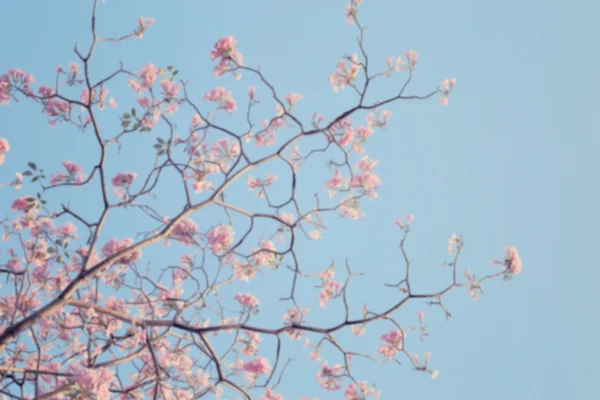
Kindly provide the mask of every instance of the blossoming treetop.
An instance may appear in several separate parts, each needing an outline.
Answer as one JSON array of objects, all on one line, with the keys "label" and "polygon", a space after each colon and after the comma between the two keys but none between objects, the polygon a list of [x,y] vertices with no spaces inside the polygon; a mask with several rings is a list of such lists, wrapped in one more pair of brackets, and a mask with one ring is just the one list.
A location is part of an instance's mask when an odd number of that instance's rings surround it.
[{"label": "blossoming treetop", "polygon": [[[376,199],[381,181],[376,172],[378,161],[365,154],[367,141],[391,118],[390,107],[400,100],[437,98],[445,106],[456,82],[448,78],[428,94],[406,94],[420,57],[413,49],[380,62],[384,69],[377,71],[364,46],[365,30],[357,17],[361,0],[353,0],[346,8],[346,21],[358,29],[357,52],[341,59],[328,79],[333,91],[355,96],[355,105],[329,119],[315,111],[310,121],[303,121],[293,110],[309,94],[289,93],[281,95],[261,70],[245,64],[236,39],[228,35],[218,40],[210,52],[215,77],[231,74],[239,80],[250,80],[246,98],[236,100],[228,88],[217,86],[198,99],[189,94],[189,83],[178,78],[179,71],[173,66],[159,67],[149,63],[135,73],[122,66],[107,76],[95,77],[90,72],[96,47],[143,36],[155,20],[141,17],[132,33],[117,37],[100,37],[96,31],[97,0],[93,0],[92,41],[88,50],[74,49],[78,60],[58,69],[53,86],[37,85],[32,75],[15,68],[0,76],[0,104],[8,105],[23,97],[42,109],[52,127],[75,126],[97,145],[96,158],[86,166],[62,159],[62,168],[49,174],[34,162],[3,185],[28,193],[13,200],[9,218],[2,220],[4,246],[0,255],[0,273],[6,282],[0,291],[0,393],[11,398],[182,399],[228,395],[265,400],[284,399],[277,388],[291,366],[284,356],[286,349],[303,339],[308,358],[320,363],[314,369],[319,386],[353,400],[379,397],[374,382],[366,382],[353,372],[352,360],[360,356],[382,364],[405,360],[415,370],[438,376],[430,364],[430,354],[411,353],[406,332],[416,329],[422,341],[427,335],[423,311],[412,321],[398,321],[394,313],[410,301],[427,301],[450,315],[443,304],[443,295],[461,286],[476,299],[484,282],[497,277],[509,278],[521,272],[522,264],[516,248],[507,245],[505,259],[492,262],[499,270],[479,278],[467,270],[462,279],[457,261],[465,243],[462,235],[449,238],[451,281],[436,293],[418,293],[411,288],[410,263],[404,247],[414,217],[396,220],[404,266],[396,283],[388,283],[389,303],[384,309],[351,308],[348,290],[357,274],[348,260],[341,268],[335,263],[315,273],[303,265],[297,243],[322,239],[328,217],[363,218],[360,201]],[[110,174],[115,159],[109,149],[128,145],[123,141],[137,133],[154,134],[154,164]],[[243,288],[262,274],[276,274],[287,289],[281,300],[287,310],[264,324],[260,314],[261,295]],[[304,188],[297,173],[323,153],[331,157],[331,174],[310,203],[298,195]],[[338,301],[345,312],[331,317],[329,325],[310,324],[310,311],[298,297],[301,280],[318,284],[314,295],[323,309]],[[140,213],[153,228],[127,237],[103,238],[103,229],[118,213]],[[103,127],[98,114],[121,106],[108,89],[122,78],[137,99],[119,117],[119,131]],[[344,331],[365,337],[374,321],[383,321],[388,328],[371,333],[380,339],[372,354],[356,353],[334,335]],[[102,204],[91,219],[83,204],[57,203],[47,196],[74,188],[98,192]],[[374,102],[367,101],[371,82],[404,73],[404,82],[394,96]],[[169,215],[164,204],[152,201],[166,179],[179,188],[180,199],[169,196],[168,206],[179,210]],[[169,263],[143,268],[144,253],[157,246],[168,246]],[[243,112],[247,124],[243,130],[229,128],[219,119]],[[270,100],[275,110],[257,123],[253,110]],[[0,138],[0,166],[11,153],[10,138]],[[252,201],[231,196],[237,181],[244,184]],[[175,121],[183,115],[188,122],[183,135]],[[336,360],[322,360],[324,350],[337,352]],[[196,217],[207,210],[219,220]],[[275,191],[287,193],[285,200],[273,195]]]}]

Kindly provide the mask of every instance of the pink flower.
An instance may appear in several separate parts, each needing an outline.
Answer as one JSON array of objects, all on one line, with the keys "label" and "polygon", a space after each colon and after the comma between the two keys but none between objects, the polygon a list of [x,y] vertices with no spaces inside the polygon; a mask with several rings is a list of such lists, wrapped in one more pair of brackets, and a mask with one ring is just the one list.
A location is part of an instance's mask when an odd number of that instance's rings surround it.
[{"label": "pink flower", "polygon": [[77,238],[77,227],[73,224],[69,222],[67,222],[62,226],[56,229],[55,232],[56,235],[63,239],[72,238]]},{"label": "pink flower", "polygon": [[[282,318],[286,325],[291,325],[289,326],[297,325],[301,324],[304,320],[304,316],[306,315],[309,310],[307,308],[300,310],[295,308],[291,308],[286,311]],[[295,340],[299,340],[302,335],[301,330],[289,328],[286,332],[289,338]]]},{"label": "pink flower", "polygon": [[510,246],[505,246],[505,250],[507,254],[505,258],[505,264],[508,271],[514,274],[520,274],[522,271],[522,261],[516,247]]},{"label": "pink flower", "polygon": [[235,51],[235,45],[238,41],[231,36],[225,36],[227,37],[220,38],[215,44],[213,48],[210,53],[210,57],[213,61],[217,58],[227,56]]},{"label": "pink flower", "polygon": [[404,55],[408,62],[409,68],[411,68],[411,69],[416,65],[418,61],[419,53],[413,50],[409,50],[404,53]]},{"label": "pink flower", "polygon": [[161,88],[163,89],[163,93],[166,99],[169,100],[173,99],[177,94],[181,87],[174,82],[166,79],[161,80]]},{"label": "pink flower", "polygon": [[340,295],[340,290],[342,286],[341,282],[333,280],[327,280],[323,285],[323,287],[319,295],[319,303],[321,308],[325,308],[327,304],[332,297],[336,297]]},{"label": "pink flower", "polygon": [[21,197],[14,200],[11,206],[11,210],[14,211],[23,211],[27,210],[30,206],[34,205],[36,203],[33,201],[27,201],[28,198],[33,199],[31,197],[27,196],[23,197]]},{"label": "pink flower", "polygon": [[205,122],[198,113],[191,116],[191,124],[192,130],[196,128],[205,123]]},{"label": "pink flower", "polygon": [[253,101],[255,98],[256,87],[252,85],[250,87],[249,85],[248,91],[250,100]]},{"label": "pink flower", "polygon": [[3,138],[0,138],[0,153],[6,153],[10,151],[10,146],[7,140]]},{"label": "pink flower", "polygon": [[230,114],[237,109],[237,105],[234,99],[232,98],[231,93],[222,87],[218,87],[208,91],[202,99],[206,101],[210,101],[218,103],[220,108],[222,108]]},{"label": "pink flower", "polygon": [[176,224],[171,233],[170,238],[177,240],[188,246],[195,243],[194,237],[197,233],[198,229],[197,224],[193,220],[189,219],[185,219]]},{"label": "pink flower", "polygon": [[360,210],[360,204],[355,200],[351,198],[347,198],[341,202],[339,206],[340,214],[344,218],[348,217],[354,220],[361,218],[364,214]]},{"label": "pink flower", "polygon": [[257,306],[261,303],[260,302],[254,295],[247,293],[238,293],[234,296],[234,300],[238,301],[243,307],[254,308],[259,307]]},{"label": "pink flower", "polygon": [[[112,239],[103,246],[102,251],[102,255],[107,258],[112,256],[132,246],[133,244],[133,240],[128,238],[119,241],[115,239]],[[139,259],[142,254],[140,249],[136,249],[123,256],[115,261],[114,264],[116,265],[120,264],[125,265],[133,263]]]},{"label": "pink flower", "polygon": [[212,228],[208,233],[207,237],[209,246],[215,255],[219,254],[230,247],[233,241],[234,234],[232,229],[230,225],[219,225]]},{"label": "pink flower", "polygon": [[369,387],[366,382],[362,381],[357,384],[349,384],[346,388],[344,392],[345,400],[364,400],[368,398],[368,397],[372,397],[377,400],[379,397],[380,392],[376,391],[374,387]]},{"label": "pink flower", "polygon": [[238,259],[234,260],[232,265],[234,272],[234,276],[239,280],[247,282],[251,279],[255,277],[256,269],[258,268],[250,263],[240,263]]},{"label": "pink flower", "polygon": [[343,90],[347,86],[352,84],[356,81],[358,73],[361,67],[358,62],[358,58],[356,52],[352,57],[348,57],[349,66],[346,65],[346,60],[342,60],[338,63],[336,67],[336,71],[330,75],[329,81],[335,93],[339,90]]},{"label": "pink flower", "polygon": [[340,364],[336,364],[331,367],[328,367],[328,363],[324,362],[321,366],[320,370],[317,374],[317,379],[320,386],[325,389],[329,391],[333,391],[341,389],[341,383],[343,379],[343,368]]},{"label": "pink flower", "polygon": [[[15,187],[16,190],[20,190],[22,186],[23,180],[23,176],[22,174],[17,172],[15,175],[16,175],[16,179],[10,182],[10,185],[14,187]],[[2,156],[0,156],[0,159],[2,159]],[[1,161],[0,164],[1,166]]]},{"label": "pink flower", "polygon": [[328,180],[325,184],[325,187],[329,189],[330,197],[330,198],[333,197],[338,189],[340,189],[346,182],[338,168],[336,170],[333,177]]},{"label": "pink flower", "polygon": [[104,367],[91,369],[83,368],[75,373],[74,380],[87,395],[84,397],[92,397],[99,400],[109,400],[111,397],[110,387],[115,378],[114,371]]},{"label": "pink flower", "polygon": [[[226,36],[217,41],[210,53],[211,60],[218,59],[218,63],[213,69],[214,75],[218,77],[229,71],[232,71],[243,64],[243,55],[237,50],[236,45],[237,41],[231,36]],[[240,75],[236,73],[236,78],[239,79]]]},{"label": "pink flower", "polygon": [[286,95],[285,100],[287,101],[291,108],[300,100],[303,98],[302,95],[301,95],[297,93],[288,93],[290,94]]},{"label": "pink flower", "polygon": [[[261,248],[260,250],[255,248],[252,249],[252,252],[255,253],[253,257],[254,263],[258,266],[270,266],[275,262],[277,255],[275,252],[276,250],[274,243],[271,241],[260,241]],[[261,251],[263,250],[269,250],[267,251]]]},{"label": "pink flower", "polygon": [[284,397],[281,395],[275,393],[271,390],[267,388],[265,391],[265,395],[260,397],[259,400],[284,400]]},{"label": "pink flower", "polygon": [[5,158],[4,154],[10,151],[10,146],[7,140],[3,138],[0,138],[0,164],[1,166],[4,162]]},{"label": "pink flower", "polygon": [[148,89],[152,87],[155,83],[158,76],[159,70],[153,64],[149,63],[150,64],[146,64],[138,74],[141,80],[141,88]]},{"label": "pink flower", "polygon": [[403,333],[399,330],[390,330],[379,338],[385,342],[379,347],[378,352],[385,356],[388,360],[392,360],[393,356],[399,351],[402,350]]},{"label": "pink flower", "polygon": [[142,38],[144,33],[149,27],[151,25],[155,23],[154,19],[149,17],[147,18],[142,17],[138,17],[138,26],[135,32],[134,31],[134,35],[140,39]]},{"label": "pink flower", "polygon": [[355,128],[356,136],[361,139],[363,140],[367,140],[374,132],[374,130],[369,126],[359,126]]},{"label": "pink flower", "polygon": [[112,178],[112,185],[118,187],[128,187],[130,186],[137,175],[135,173],[131,172],[121,172]]},{"label": "pink flower", "polygon": [[270,372],[271,368],[267,358],[257,357],[255,359],[243,363],[241,368],[243,371],[255,374],[266,374]]}]

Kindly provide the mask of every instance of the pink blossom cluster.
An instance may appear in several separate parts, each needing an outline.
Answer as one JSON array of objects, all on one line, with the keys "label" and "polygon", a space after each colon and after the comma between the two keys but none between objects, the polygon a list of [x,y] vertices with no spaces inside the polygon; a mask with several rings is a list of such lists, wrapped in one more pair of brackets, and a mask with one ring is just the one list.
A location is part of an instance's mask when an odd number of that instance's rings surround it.
[{"label": "pink blossom cluster", "polygon": [[340,170],[336,168],[334,175],[325,183],[325,187],[330,190],[328,190],[330,199],[340,190],[345,188],[348,182],[348,178],[344,178]]},{"label": "pink blossom cluster", "polygon": [[242,370],[252,373],[261,374],[265,374],[270,372],[271,368],[268,359],[260,357],[257,357],[252,360],[243,363]]},{"label": "pink blossom cluster", "polygon": [[346,21],[349,25],[353,25],[357,14],[357,6],[364,0],[351,0],[351,3],[347,4],[346,7]]},{"label": "pink blossom cluster", "polygon": [[260,189],[254,194],[258,197],[261,198],[265,196],[265,187],[270,186],[274,181],[279,178],[273,174],[269,174],[266,179],[256,178],[248,174],[247,181],[247,187],[249,191],[256,189]]},{"label": "pink blossom cluster", "polygon": [[360,209],[360,204],[355,198],[349,197],[341,201],[339,207],[340,215],[344,218],[348,218],[356,220],[364,216]]},{"label": "pink blossom cluster", "polygon": [[[342,90],[347,86],[353,85],[357,78],[359,72],[361,68],[361,64],[359,63],[357,54],[355,52],[353,56],[340,60],[336,66],[336,71],[330,75],[329,82],[335,92]],[[348,61],[349,65],[346,65]]]},{"label": "pink blossom cluster", "polygon": [[113,177],[111,181],[113,186],[118,187],[130,187],[137,175],[136,173],[132,172],[121,172],[119,173]]},{"label": "pink blossom cluster", "polygon": [[99,400],[108,400],[111,398],[111,394],[109,390],[112,383],[115,378],[113,370],[104,367],[102,368],[83,368],[76,372],[74,380],[86,394]]},{"label": "pink blossom cluster", "polygon": [[148,17],[138,17],[138,26],[134,32],[133,35],[140,39],[142,38],[144,33],[151,25],[155,23],[155,19]]},{"label": "pink blossom cluster", "polygon": [[0,165],[2,165],[4,163],[5,159],[5,154],[9,152],[10,150],[10,146],[7,140],[3,138],[0,138]]},{"label": "pink blossom cluster", "polygon": [[374,108],[371,113],[366,116],[367,122],[370,127],[385,127],[390,116],[391,116],[391,112],[386,110],[380,111]]},{"label": "pink blossom cluster", "polygon": [[[112,256],[132,246],[133,244],[133,240],[129,238],[126,238],[121,240],[112,239],[105,244],[102,249],[102,255],[107,258]],[[117,260],[112,263],[116,265],[122,264],[125,265],[133,263],[142,257],[142,253],[140,249],[136,249],[117,259]]]},{"label": "pink blossom cluster", "polygon": [[106,98],[109,92],[107,88],[101,88],[100,90],[92,89],[90,97],[90,89],[84,88],[80,96],[80,101],[86,105],[90,105],[97,104],[102,111],[105,108]]},{"label": "pink blossom cluster", "polygon": [[265,241],[260,241],[260,249],[256,248],[252,248],[253,258],[254,264],[258,266],[268,266],[272,267],[277,258],[276,248],[273,242],[269,240]]},{"label": "pink blossom cluster", "polygon": [[504,263],[509,271],[514,274],[520,274],[522,271],[522,261],[520,256],[516,247],[510,246],[505,246],[506,255]]},{"label": "pink blossom cluster", "polygon": [[33,76],[19,69],[11,68],[8,72],[0,76],[0,105],[7,105],[12,97],[12,90],[15,89],[19,90],[28,95],[32,94],[31,84],[35,81]]},{"label": "pink blossom cluster", "polygon": [[238,294],[234,295],[234,300],[238,301],[238,303],[244,307],[250,308],[252,309],[257,307],[260,303],[260,301],[253,295],[249,293],[236,293]]},{"label": "pink blossom cluster", "polygon": [[451,93],[454,88],[456,81],[455,77],[451,79],[445,79],[441,84],[439,89],[442,94],[442,97],[440,99],[440,103],[443,105],[447,105],[449,100],[449,97]]},{"label": "pink blossom cluster", "polygon": [[376,190],[381,183],[380,179],[373,171],[378,162],[375,160],[371,160],[366,156],[359,160],[355,167],[361,173],[355,173],[349,186],[354,189],[360,189],[371,199],[377,198]]},{"label": "pink blossom cluster", "polygon": [[230,225],[219,225],[214,227],[208,232],[207,237],[208,245],[211,249],[216,256],[229,248],[233,242],[234,233]]},{"label": "pink blossom cluster", "polygon": [[240,143],[226,138],[220,138],[211,145],[208,159],[211,163],[206,167],[211,169],[211,173],[223,171],[228,172],[230,167],[230,163],[233,163],[237,158],[240,153]]},{"label": "pink blossom cluster", "polygon": [[247,282],[251,279],[255,278],[258,267],[253,264],[249,262],[243,263],[236,259],[235,259],[232,264],[234,276],[238,280]]},{"label": "pink blossom cluster", "polygon": [[284,398],[282,395],[278,394],[277,394],[270,389],[267,388],[265,391],[265,394],[258,399],[261,400],[284,400]]},{"label": "pink blossom cluster", "polygon": [[377,400],[378,400],[380,395],[380,391],[375,390],[375,388],[371,386],[368,386],[367,382],[362,381],[357,384],[348,384],[344,392],[345,400],[366,400],[369,396]]},{"label": "pink blossom cluster", "polygon": [[176,224],[171,233],[170,238],[181,242],[185,245],[188,246],[195,243],[194,237],[198,232],[198,227],[196,223],[191,219],[185,219]]},{"label": "pink blossom cluster", "polygon": [[56,185],[62,183],[72,183],[79,184],[83,182],[86,177],[83,173],[82,168],[78,165],[69,160],[65,160],[62,164],[66,171],[66,174],[62,172],[58,172],[52,175],[49,180],[52,185]]},{"label": "pink blossom cluster", "polygon": [[285,99],[288,103],[290,107],[290,109],[300,100],[304,97],[303,96],[297,93],[290,93],[285,96]]},{"label": "pink blossom cluster", "polygon": [[[286,325],[293,326],[298,325],[304,322],[304,318],[308,312],[308,308],[300,310],[296,308],[290,308],[283,315],[282,319]],[[302,331],[297,329],[289,328],[286,333],[290,339],[295,340],[299,340],[303,335]]]},{"label": "pink blossom cluster", "polygon": [[406,217],[406,223],[402,223],[404,222],[400,219],[395,220],[395,224],[401,229],[409,229],[413,220],[414,220],[414,216],[415,215],[411,214]]},{"label": "pink blossom cluster", "polygon": [[11,205],[11,210],[14,211],[21,211],[25,212],[30,210],[32,206],[36,204],[35,199],[34,199],[29,196],[24,196],[14,200]]},{"label": "pink blossom cluster", "polygon": [[[133,79],[128,80],[128,84],[136,93],[140,93],[146,90],[150,90],[154,85],[156,81],[159,74],[159,69],[151,63],[148,63],[142,68],[138,74],[139,80]],[[150,100],[151,99],[146,100],[149,104]]]},{"label": "pink blossom cluster", "polygon": [[210,101],[218,103],[219,107],[223,109],[230,114],[238,108],[236,102],[231,95],[231,92],[227,90],[223,87],[217,87],[212,89],[204,95],[203,100]]},{"label": "pink blossom cluster", "polygon": [[40,86],[38,89],[39,94],[44,98],[41,101],[44,107],[43,109],[43,113],[50,117],[49,122],[51,126],[55,127],[58,121],[62,120],[66,121],[70,120],[71,111],[73,107],[69,102],[55,97],[55,93],[53,88],[46,86]]},{"label": "pink blossom cluster", "polygon": [[191,120],[190,127],[190,131],[192,131],[199,127],[207,122],[197,113],[192,115]]},{"label": "pink blossom cluster", "polygon": [[344,373],[344,367],[340,364],[336,364],[331,367],[329,367],[327,362],[324,362],[318,372],[316,377],[319,385],[324,389],[328,391],[332,391],[339,390],[342,386],[343,377]]},{"label": "pink blossom cluster", "polygon": [[247,376],[251,383],[255,382],[259,375],[263,374],[267,374],[271,371],[271,367],[267,358],[261,357],[256,357],[249,361],[244,362],[240,359],[237,364],[238,368],[245,372]]},{"label": "pink blossom cluster", "polygon": [[321,281],[321,286],[322,290],[319,294],[319,303],[321,308],[325,308],[330,299],[339,296],[342,286],[342,282],[334,280],[333,279],[335,272],[335,266],[333,265],[319,274]]},{"label": "pink blossom cluster", "polygon": [[[174,81],[166,79],[161,80],[161,89],[162,87],[164,97],[166,102],[172,102],[175,98],[181,88],[182,87],[174,82]],[[173,112],[177,109],[172,107],[166,110],[169,114],[173,114]]]},{"label": "pink blossom cluster", "polygon": [[233,71],[239,66],[243,66],[243,55],[238,50],[236,46],[237,40],[231,36],[227,36],[219,39],[215,44],[210,53],[210,57],[212,61],[218,58],[218,63],[213,70],[215,76],[218,77],[229,71]]},{"label": "pink blossom cluster", "polygon": [[245,338],[239,339],[243,346],[241,350],[244,355],[250,356],[255,355],[258,351],[259,343],[263,340],[258,332],[249,331],[245,331]]},{"label": "pink blossom cluster", "polygon": [[451,255],[453,254],[455,250],[459,248],[464,244],[464,240],[462,234],[459,236],[455,235],[457,234],[452,234],[448,241],[448,254]]},{"label": "pink blossom cluster", "polygon": [[70,63],[68,69],[65,71],[62,67],[58,66],[56,68],[56,72],[59,74],[67,74],[67,79],[66,83],[68,86],[72,86],[76,84],[83,84],[83,79],[77,79],[81,72],[77,63]]},{"label": "pink blossom cluster", "polygon": [[379,338],[385,342],[379,347],[378,352],[382,354],[386,359],[391,360],[395,354],[403,349],[403,340],[404,336],[401,330],[397,329],[396,330],[392,330],[382,335],[382,336]]}]

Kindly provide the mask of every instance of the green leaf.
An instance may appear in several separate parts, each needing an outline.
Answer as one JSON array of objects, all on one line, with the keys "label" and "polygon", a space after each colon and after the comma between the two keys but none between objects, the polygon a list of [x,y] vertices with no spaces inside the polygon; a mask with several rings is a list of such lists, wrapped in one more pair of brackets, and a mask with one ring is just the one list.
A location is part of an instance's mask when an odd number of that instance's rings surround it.
[{"label": "green leaf", "polygon": [[156,144],[152,146],[154,147],[152,148],[159,149],[163,147],[161,144]]},{"label": "green leaf", "polygon": [[56,240],[56,244],[60,246],[60,244],[61,246],[63,242],[62,239],[60,239],[60,238]]},{"label": "green leaf", "polygon": [[130,121],[126,120],[125,120],[121,122],[122,127],[125,129],[130,125]]},{"label": "green leaf", "polygon": [[36,170],[37,168],[36,164],[32,162],[28,162],[27,164],[31,169]]},{"label": "green leaf", "polygon": [[165,150],[161,150],[156,154],[161,155],[165,154]]},{"label": "green leaf", "polygon": [[175,70],[173,73],[173,76],[176,76],[179,72],[179,70]]},{"label": "green leaf", "polygon": [[131,115],[130,114],[126,112],[126,113],[123,114],[123,118],[126,119],[130,119],[131,117]]},{"label": "green leaf", "polygon": [[26,200],[28,202],[35,202],[36,200],[32,197],[27,197]]},{"label": "green leaf", "polygon": [[157,137],[157,141],[162,144],[163,144],[165,143],[163,139],[159,137]]},{"label": "green leaf", "polygon": [[172,71],[174,67],[175,66],[170,65],[166,68],[170,71]]},{"label": "green leaf", "polygon": [[56,249],[52,247],[50,248],[48,248],[47,252],[51,254],[56,253]]},{"label": "green leaf", "polygon": [[30,171],[28,170],[24,172],[21,174],[24,176],[31,176],[33,173]]},{"label": "green leaf", "polygon": [[137,115],[136,110],[137,109],[133,108],[132,108],[131,113],[135,118]]},{"label": "green leaf", "polygon": [[35,182],[40,178],[37,176],[33,178],[31,182]]}]

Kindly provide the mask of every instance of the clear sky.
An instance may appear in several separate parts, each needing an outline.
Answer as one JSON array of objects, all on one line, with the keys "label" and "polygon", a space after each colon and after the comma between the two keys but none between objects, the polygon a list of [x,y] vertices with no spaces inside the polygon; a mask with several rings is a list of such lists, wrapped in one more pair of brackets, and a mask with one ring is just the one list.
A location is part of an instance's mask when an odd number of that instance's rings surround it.
[{"label": "clear sky", "polygon": [[[424,343],[414,342],[414,351],[432,351],[432,367],[441,371],[437,381],[406,366],[359,364],[357,376],[376,381],[385,399],[594,399],[600,349],[596,336],[600,327],[598,291],[600,279],[599,244],[600,102],[597,89],[600,2],[589,0],[422,1],[364,0],[359,17],[368,28],[365,44],[374,64],[384,68],[384,58],[415,48],[421,55],[409,93],[428,93],[446,77],[457,77],[457,86],[446,108],[435,101],[394,103],[388,129],[375,133],[368,145],[368,154],[380,161],[378,170],[383,182],[378,199],[364,204],[365,218],[354,222],[329,216],[325,240],[311,246],[306,260],[322,270],[334,259],[341,264],[347,256],[355,270],[367,273],[365,289],[353,292],[357,304],[389,304],[398,296],[374,283],[395,280],[400,271],[399,234],[392,221],[412,213],[416,215],[407,248],[414,267],[415,287],[433,291],[444,285],[447,239],[453,233],[462,233],[467,241],[460,267],[482,275],[491,271],[490,258],[503,258],[506,243],[518,247],[524,262],[524,272],[511,282],[494,281],[484,286],[485,294],[474,302],[462,288],[446,297],[453,316],[447,323],[441,310],[416,304],[399,314],[414,322],[416,310],[424,309],[430,336]],[[98,6],[99,33],[105,36],[131,32],[138,16],[154,17],[157,21],[141,41],[98,47],[93,74],[97,77],[118,67],[119,59],[136,72],[146,63],[177,66],[197,97],[214,86],[230,86],[241,99],[251,80],[214,79],[208,53],[217,38],[227,35],[235,36],[249,66],[259,65],[281,93],[298,92],[305,96],[297,110],[306,119],[315,111],[332,118],[352,101],[350,92],[334,94],[327,80],[341,56],[356,51],[355,30],[344,22],[344,0],[177,1],[107,0]],[[89,41],[90,1],[12,1],[3,3],[0,30],[0,72],[16,66],[33,74],[39,83],[52,83],[55,66],[75,61],[73,46],[77,41],[84,49]],[[53,131],[37,108],[25,101],[0,109],[0,137],[8,138],[13,148],[0,172],[0,181],[6,181],[30,159],[54,172],[65,157],[84,164],[94,154],[89,135],[60,127]],[[295,400],[301,393],[332,399],[313,382],[318,367],[297,352],[303,363],[292,364],[280,391]],[[328,323],[340,309],[316,310],[316,290],[307,285],[307,301],[318,316],[312,321]],[[402,83],[398,78],[377,86],[374,98],[381,98]],[[0,209],[7,210],[16,193],[5,187],[0,192]],[[130,169],[142,160],[142,155],[119,161]],[[124,96],[132,96],[124,84],[112,93]],[[117,220],[107,230],[118,236]],[[73,205],[84,198],[71,197]],[[372,339],[381,332],[372,329]],[[267,291],[266,285],[252,290]]]}]

